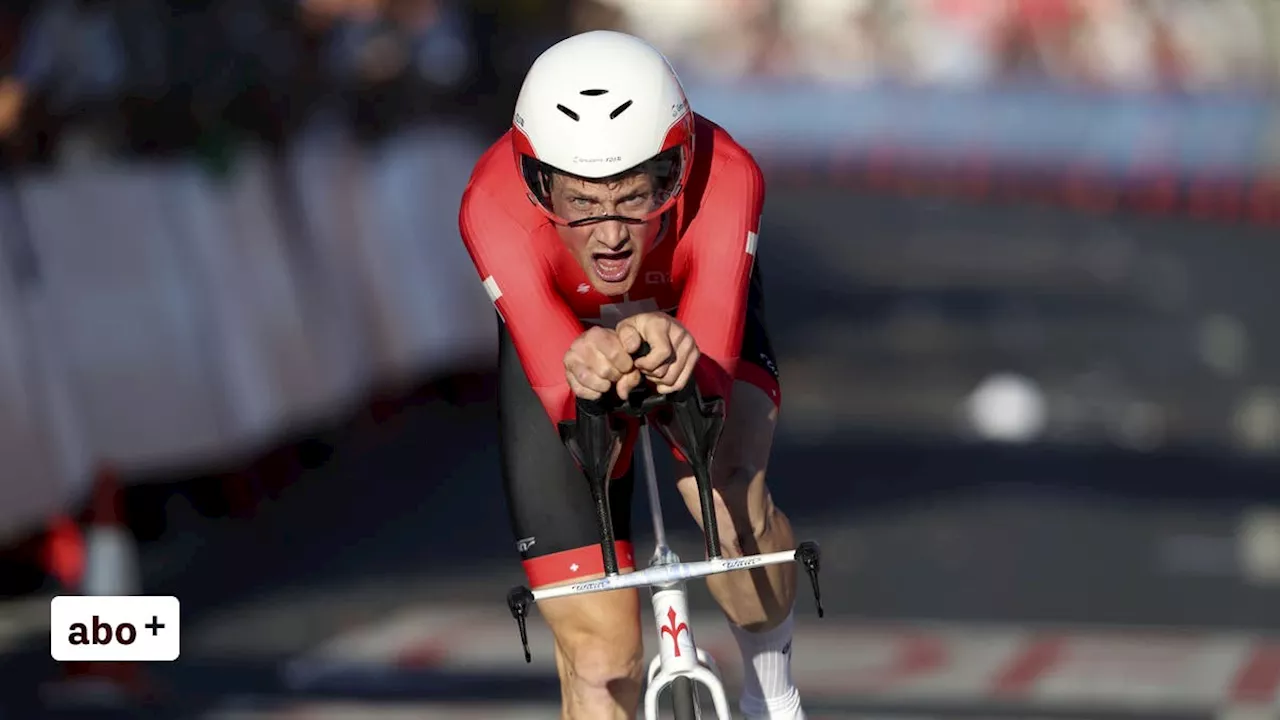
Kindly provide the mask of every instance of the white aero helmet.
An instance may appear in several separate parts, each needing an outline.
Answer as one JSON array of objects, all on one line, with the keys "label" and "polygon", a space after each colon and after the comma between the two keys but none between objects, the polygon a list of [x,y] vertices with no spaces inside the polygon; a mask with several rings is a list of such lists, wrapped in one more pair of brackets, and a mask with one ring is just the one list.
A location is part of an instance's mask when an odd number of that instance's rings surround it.
[{"label": "white aero helmet", "polygon": [[[513,139],[517,163],[527,185],[529,197],[554,223],[576,225],[607,219],[641,223],[663,214],[675,203],[686,184],[693,158],[694,122],[682,85],[666,58],[652,46],[635,36],[611,31],[592,31],[566,38],[545,51],[535,60],[524,81],[514,110]],[[556,172],[593,180],[610,178],[636,169],[654,173],[658,192],[644,213],[629,217],[597,216],[572,221],[557,215],[551,208],[548,195],[550,177]]]}]

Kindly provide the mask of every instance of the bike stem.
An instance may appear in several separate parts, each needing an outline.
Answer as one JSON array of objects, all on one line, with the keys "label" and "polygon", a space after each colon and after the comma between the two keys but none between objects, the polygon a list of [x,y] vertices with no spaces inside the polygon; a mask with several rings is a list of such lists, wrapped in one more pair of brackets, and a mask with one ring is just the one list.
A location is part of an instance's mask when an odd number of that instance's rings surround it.
[{"label": "bike stem", "polygon": [[[668,554],[670,550],[666,537],[664,519],[656,482],[646,482],[652,522],[655,536],[655,559],[660,558]],[[656,471],[654,466],[653,457],[652,443],[647,421],[642,419],[639,431],[640,451],[640,457],[643,464],[643,469],[649,479],[656,478]]]}]

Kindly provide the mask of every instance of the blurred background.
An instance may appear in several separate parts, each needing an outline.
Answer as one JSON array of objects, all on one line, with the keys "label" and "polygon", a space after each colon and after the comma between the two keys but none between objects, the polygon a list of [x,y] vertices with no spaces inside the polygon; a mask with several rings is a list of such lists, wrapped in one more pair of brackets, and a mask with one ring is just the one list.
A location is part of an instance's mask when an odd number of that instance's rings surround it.
[{"label": "blurred background", "polygon": [[[1280,718],[1280,331],[1273,317],[1280,217],[1280,3],[1264,0],[17,0],[0,7],[0,602],[0,718],[116,715],[164,718],[555,718],[558,706],[550,635],[536,617],[531,624],[532,665],[525,665],[503,595],[523,580],[501,500],[494,415],[495,318],[456,232],[457,206],[475,158],[505,130],[524,71],[540,51],[572,32],[603,28],[631,31],[658,45],[682,74],[693,108],[726,128],[758,157],[770,185],[759,253],[785,397],[770,484],[800,533],[824,544],[824,621],[802,592],[797,604],[796,676],[813,717]],[[175,594],[183,601],[183,657],[173,664],[88,670],[56,665],[48,657],[48,597],[58,592]],[[695,591],[700,643],[717,655],[736,694],[738,654],[708,595]],[[691,520],[669,517],[680,552],[698,553]]]}]

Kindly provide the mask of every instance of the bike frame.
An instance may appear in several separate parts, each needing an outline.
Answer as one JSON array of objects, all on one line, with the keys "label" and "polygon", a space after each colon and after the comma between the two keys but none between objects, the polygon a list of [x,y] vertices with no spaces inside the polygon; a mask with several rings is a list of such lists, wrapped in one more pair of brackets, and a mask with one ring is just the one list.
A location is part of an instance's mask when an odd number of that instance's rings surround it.
[{"label": "bike frame", "polygon": [[796,561],[796,550],[730,559],[721,558],[694,562],[681,562],[667,544],[648,423],[641,423],[636,453],[648,492],[655,542],[654,553],[647,568],[575,584],[532,591],[535,601],[625,588],[652,587],[651,602],[657,631],[659,651],[649,665],[644,705],[646,720],[656,720],[658,699],[662,691],[678,677],[687,677],[709,689],[719,720],[730,720],[732,716],[717,666],[709,654],[697,647],[690,614],[684,580],[761,566]]},{"label": "bike frame", "polygon": [[[562,424],[561,435],[587,476],[596,504],[606,576],[598,579],[536,590],[518,586],[508,594],[508,605],[519,626],[526,660],[530,662],[525,621],[530,605],[548,599],[645,586],[652,588],[651,602],[658,634],[658,653],[649,664],[644,708],[646,720],[657,719],[657,703],[662,690],[681,677],[708,688],[719,720],[731,720],[731,714],[717,665],[711,655],[697,647],[689,613],[685,580],[789,562],[802,562],[812,583],[819,617],[823,615],[817,578],[820,553],[817,543],[803,542],[794,550],[726,559],[721,556],[711,491],[710,465],[723,417],[723,403],[705,403],[693,386],[679,398],[649,397],[633,403],[629,398],[627,412],[640,421],[636,454],[647,489],[656,546],[648,567],[625,574],[619,573],[613,547],[613,535],[605,488],[614,461],[602,437],[607,426],[599,424],[599,418],[610,413],[583,413],[591,404],[579,401],[579,421]],[[708,559],[684,563],[668,546],[655,471],[648,413],[668,404],[681,410],[677,423],[694,450],[679,447],[689,461],[698,484]],[[576,426],[595,415],[596,428],[583,437]],[[674,446],[677,442],[669,431],[662,434]]]}]

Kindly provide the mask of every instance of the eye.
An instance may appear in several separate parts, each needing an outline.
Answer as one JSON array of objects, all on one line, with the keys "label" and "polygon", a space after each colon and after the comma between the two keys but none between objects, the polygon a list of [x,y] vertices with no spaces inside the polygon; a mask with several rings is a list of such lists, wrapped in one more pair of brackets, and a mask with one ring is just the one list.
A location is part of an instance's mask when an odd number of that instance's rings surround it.
[{"label": "eye", "polygon": [[570,202],[573,207],[577,209],[586,209],[590,207],[592,203],[589,199],[580,197],[573,197]]},{"label": "eye", "polygon": [[628,197],[623,200],[623,204],[633,207],[639,207],[647,204],[651,198],[651,194],[647,193],[639,193]]}]

